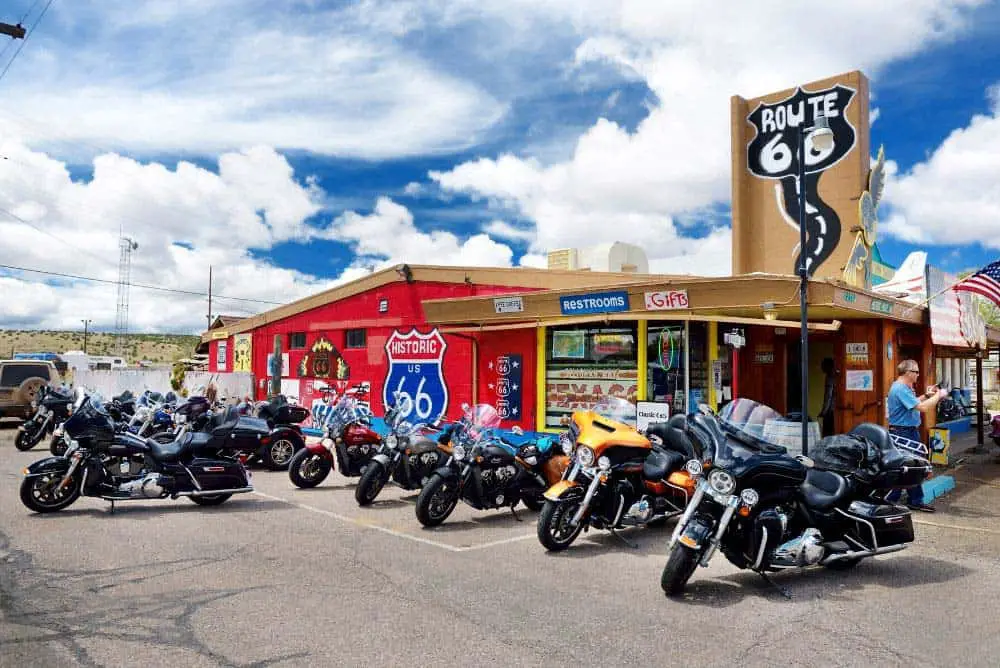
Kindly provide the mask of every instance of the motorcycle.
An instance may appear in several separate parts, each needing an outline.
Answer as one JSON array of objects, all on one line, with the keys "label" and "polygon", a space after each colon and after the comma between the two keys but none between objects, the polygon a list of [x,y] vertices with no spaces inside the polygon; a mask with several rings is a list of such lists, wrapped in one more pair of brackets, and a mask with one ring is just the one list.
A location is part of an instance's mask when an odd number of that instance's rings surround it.
[{"label": "motorcycle", "polygon": [[288,469],[291,482],[300,488],[313,488],[327,478],[335,463],[341,474],[347,477],[360,477],[371,459],[378,451],[382,441],[378,433],[371,429],[372,413],[351,395],[345,393],[326,414],[322,425],[324,436],[318,443],[308,443],[291,458]]},{"label": "motorcycle", "polygon": [[726,405],[717,417],[705,411],[689,415],[685,431],[698,456],[685,463],[685,469],[698,482],[694,496],[678,522],[668,544],[668,558],[661,577],[661,588],[669,595],[680,595],[698,565],[707,566],[718,549],[738,568],[753,570],[767,579],[767,572],[818,565],[837,570],[848,570],[865,558],[902,550],[915,539],[909,509],[884,501],[890,490],[918,485],[931,472],[924,451],[916,452],[900,441],[898,448],[884,427],[869,423],[857,426],[849,434],[824,438],[814,446],[813,458],[788,455],[788,449],[767,441],[767,426],[782,416],[775,410],[743,397]]},{"label": "motorcycle", "polygon": [[126,430],[142,438],[150,437],[163,432],[174,432],[175,424],[172,413],[176,403],[176,396],[173,392],[169,392],[165,395],[147,390],[136,401],[134,414],[125,426]]},{"label": "motorcycle", "polygon": [[27,508],[37,513],[49,513],[63,510],[83,495],[112,501],[112,511],[117,501],[187,497],[199,505],[214,506],[221,504],[235,494],[253,492],[249,474],[242,462],[216,459],[204,456],[200,448],[208,440],[189,433],[174,443],[164,444],[140,438],[128,432],[116,432],[115,426],[99,398],[78,390],[72,416],[63,424],[71,444],[65,456],[44,458],[23,469],[24,477],[20,487],[20,499]]},{"label": "motorcycle", "polygon": [[695,455],[681,428],[684,416],[674,416],[671,422],[652,425],[644,435],[623,421],[636,416],[636,407],[625,399],[605,395],[591,410],[575,412],[560,440],[562,451],[571,458],[572,464],[562,479],[546,491],[544,505],[538,519],[537,532],[540,543],[549,551],[566,550],[582,532],[591,528],[608,530],[628,544],[617,532],[621,528],[656,524],[681,513],[694,492],[694,481],[682,466]]},{"label": "motorcycle", "polygon": [[300,423],[309,417],[309,411],[304,407],[289,403],[284,395],[278,395],[270,400],[259,404],[256,410],[256,416],[266,421],[271,430],[270,446],[259,453],[259,459],[269,470],[283,470],[288,468],[294,455],[305,447],[305,440]]},{"label": "motorcycle", "polygon": [[18,450],[25,451],[29,450],[39,443],[46,433],[54,433],[57,427],[69,417],[69,408],[73,402],[73,396],[64,391],[43,385],[39,389],[33,402],[36,410],[33,416],[18,428],[15,440],[15,446]]},{"label": "motorcycle", "polygon": [[529,509],[538,511],[543,505],[543,492],[562,477],[569,459],[556,453],[550,438],[526,439],[520,443],[499,434],[500,418],[493,406],[485,404],[470,405],[462,404],[463,418],[451,428],[448,444],[441,447],[451,455],[446,463],[430,476],[419,495],[416,504],[416,517],[426,527],[437,526],[447,519],[460,500],[479,510],[508,507],[513,511],[518,502],[523,502]]},{"label": "motorcycle", "polygon": [[372,504],[390,478],[400,487],[406,490],[416,490],[422,488],[424,481],[446,460],[446,455],[438,448],[439,442],[421,435],[428,425],[407,423],[402,417],[411,413],[406,402],[406,396],[396,392],[394,396],[394,405],[388,409],[385,418],[389,431],[378,451],[363,472],[355,491],[355,498],[360,507]]}]

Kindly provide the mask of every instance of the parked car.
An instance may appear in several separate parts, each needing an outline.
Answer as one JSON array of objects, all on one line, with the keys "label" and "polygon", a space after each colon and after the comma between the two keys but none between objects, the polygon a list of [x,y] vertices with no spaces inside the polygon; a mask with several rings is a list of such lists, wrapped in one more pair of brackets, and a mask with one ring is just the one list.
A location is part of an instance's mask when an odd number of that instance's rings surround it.
[{"label": "parked car", "polygon": [[36,412],[32,404],[38,389],[44,385],[55,386],[61,384],[61,378],[54,364],[50,361],[34,360],[0,360],[0,418],[9,417],[27,420]]}]

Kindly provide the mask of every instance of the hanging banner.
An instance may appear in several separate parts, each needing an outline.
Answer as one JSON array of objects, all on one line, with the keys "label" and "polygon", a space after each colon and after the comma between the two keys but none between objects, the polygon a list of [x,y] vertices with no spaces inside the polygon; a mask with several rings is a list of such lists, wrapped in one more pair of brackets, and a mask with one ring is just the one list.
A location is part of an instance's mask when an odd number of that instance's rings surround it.
[{"label": "hanging banner", "polygon": [[222,372],[227,371],[227,341],[223,340],[220,340],[217,345],[217,356],[216,363],[217,371]]},{"label": "hanging banner", "polygon": [[502,420],[520,421],[523,417],[522,393],[523,363],[522,355],[518,353],[507,353],[489,361],[487,375],[491,401]]}]

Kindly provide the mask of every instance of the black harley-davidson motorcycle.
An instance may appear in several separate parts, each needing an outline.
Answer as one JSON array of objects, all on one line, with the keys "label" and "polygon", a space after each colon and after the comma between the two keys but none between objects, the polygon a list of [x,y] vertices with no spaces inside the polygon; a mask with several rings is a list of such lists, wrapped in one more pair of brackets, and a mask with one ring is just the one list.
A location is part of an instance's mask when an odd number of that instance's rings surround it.
[{"label": "black harley-davidson motorcycle", "polygon": [[82,495],[96,497],[115,502],[128,500],[188,497],[199,505],[212,506],[222,504],[234,494],[253,492],[250,476],[242,462],[204,456],[202,448],[209,438],[207,434],[187,433],[176,442],[165,444],[117,430],[100,400],[78,389],[72,415],[63,425],[71,445],[64,456],[42,459],[25,468],[19,498],[28,509],[40,513],[56,512],[68,507]]},{"label": "black harley-davidson motorcycle", "polygon": [[[548,436],[537,440],[527,439],[522,443],[514,443],[499,434],[500,419],[494,407],[487,404],[463,405],[464,416],[450,429],[450,443],[439,446],[451,457],[428,478],[418,497],[415,509],[418,521],[426,527],[437,526],[447,519],[460,499],[477,510],[512,508],[522,501],[531,511],[542,508],[544,491],[562,476],[565,467],[548,469],[544,464],[557,451]],[[545,478],[550,472],[553,479]]]},{"label": "black harley-davidson motorcycle", "polygon": [[75,399],[70,391],[42,385],[39,389],[33,402],[36,410],[33,416],[18,428],[15,440],[15,447],[22,451],[30,450],[42,440],[46,434],[53,434],[58,426],[69,417],[69,410]]},{"label": "black harley-davidson motorcycle", "polygon": [[[422,488],[424,482],[447,458],[446,454],[438,448],[439,442],[422,435],[427,425],[420,423],[414,425],[403,418],[411,413],[406,397],[397,392],[394,396],[394,404],[387,409],[384,419],[390,430],[380,445],[378,453],[370,461],[362,474],[355,491],[355,499],[360,506],[371,505],[390,478],[404,490],[416,490]],[[441,442],[445,442],[450,436],[444,435]]]},{"label": "black harley-davidson motorcycle", "polygon": [[866,422],[848,434],[825,438],[812,447],[811,457],[789,455],[786,448],[768,441],[768,427],[782,418],[777,411],[748,399],[738,399],[725,406],[718,416],[702,412],[670,419],[685,430],[699,456],[687,462],[685,469],[698,481],[694,496],[677,524],[669,543],[668,559],[662,573],[661,587],[669,596],[681,593],[698,565],[707,566],[718,549],[738,568],[754,570],[766,578],[766,572],[818,565],[846,571],[866,558],[901,550],[915,539],[909,509],[884,501],[889,490],[919,485],[932,469],[924,456],[895,446],[885,428]]}]

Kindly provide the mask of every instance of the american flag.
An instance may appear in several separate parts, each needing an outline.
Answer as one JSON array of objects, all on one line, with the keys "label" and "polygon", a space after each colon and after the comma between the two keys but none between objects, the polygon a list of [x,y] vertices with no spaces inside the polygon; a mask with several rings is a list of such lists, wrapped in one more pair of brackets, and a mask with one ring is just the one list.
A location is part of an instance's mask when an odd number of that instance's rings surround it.
[{"label": "american flag", "polygon": [[988,299],[1000,307],[1000,260],[988,265],[965,279],[954,286],[954,291],[963,291],[975,293]]}]

